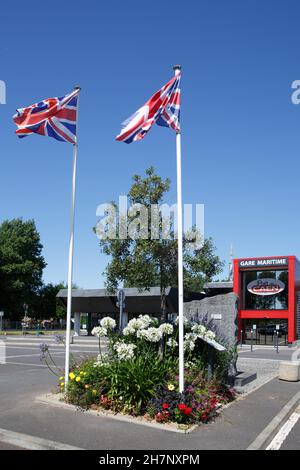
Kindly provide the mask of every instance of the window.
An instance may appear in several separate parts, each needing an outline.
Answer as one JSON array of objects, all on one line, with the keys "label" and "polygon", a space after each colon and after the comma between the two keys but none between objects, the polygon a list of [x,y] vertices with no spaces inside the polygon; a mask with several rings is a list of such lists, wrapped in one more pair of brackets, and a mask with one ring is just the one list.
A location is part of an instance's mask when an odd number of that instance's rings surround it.
[{"label": "window", "polygon": [[[256,271],[242,271],[243,304],[243,308],[247,310],[286,310],[288,307],[288,270],[264,270]],[[265,280],[268,279],[272,279],[283,282],[283,290],[276,294],[269,295],[257,294],[249,292],[249,284],[254,281]]]}]

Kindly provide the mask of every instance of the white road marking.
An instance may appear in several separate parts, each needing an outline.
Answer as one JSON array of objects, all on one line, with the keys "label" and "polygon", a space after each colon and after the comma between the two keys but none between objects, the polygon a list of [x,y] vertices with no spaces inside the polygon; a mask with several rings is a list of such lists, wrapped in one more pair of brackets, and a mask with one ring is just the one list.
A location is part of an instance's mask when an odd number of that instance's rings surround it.
[{"label": "white road marking", "polygon": [[[40,353],[36,353],[38,354],[29,354],[15,355],[11,356],[7,355],[6,358],[7,359],[14,358],[25,357],[29,357],[40,356]],[[59,356],[65,353],[63,352],[65,351],[62,351],[58,352],[52,353],[52,356]]]},{"label": "white road marking", "polygon": [[[47,365],[39,364],[26,363],[18,362],[5,362],[7,363],[2,365],[6,366],[4,365],[18,365],[27,366],[38,367],[47,368]],[[52,366],[53,368],[56,366]],[[58,366],[57,368],[59,368]]]},{"label": "white road marking", "polygon": [[286,422],[281,428],[272,441],[266,449],[267,450],[279,450],[291,431],[298,421],[300,417],[300,406],[289,418]]},{"label": "white road marking", "polygon": [[45,439],[38,437],[16,432],[0,428],[0,442],[16,446],[23,449],[32,450],[83,450],[83,449],[63,443]]},{"label": "white road marking", "polygon": [[263,358],[252,356],[254,357],[244,357],[240,358],[244,361],[246,360],[257,361],[274,362],[280,362],[282,359],[283,358],[273,359],[267,357]]},{"label": "white road marking", "polygon": [[[18,348],[16,347],[24,346],[22,347],[29,346],[34,346],[38,347],[39,345],[40,344],[44,342],[40,341],[39,343],[35,343],[29,342],[28,343],[24,342],[20,342],[16,343],[19,346],[15,346],[15,343],[9,341],[7,341],[3,343],[7,345],[8,346],[14,347]],[[98,345],[96,344],[81,344],[83,345],[77,344],[71,344],[71,347],[74,346],[77,348],[83,348],[81,347],[87,348],[91,348],[98,349]],[[47,345],[48,343],[51,348],[53,346],[56,348],[66,348],[64,347],[66,346],[53,343],[49,343],[46,342]]]}]

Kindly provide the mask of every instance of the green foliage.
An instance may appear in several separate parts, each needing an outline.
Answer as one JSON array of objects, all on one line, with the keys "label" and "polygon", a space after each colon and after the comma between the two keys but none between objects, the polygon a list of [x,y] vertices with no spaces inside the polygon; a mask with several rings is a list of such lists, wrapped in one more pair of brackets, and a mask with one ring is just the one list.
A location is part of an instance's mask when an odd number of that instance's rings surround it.
[{"label": "green foliage", "polygon": [[134,360],[124,361],[116,361],[111,365],[106,367],[106,372],[107,396],[123,410],[136,413],[140,413],[143,408],[151,397],[155,396],[157,387],[166,381],[166,377],[170,371],[171,361],[163,361],[156,355],[146,357],[138,356]]},{"label": "green foliage", "polygon": [[14,319],[20,318],[25,314],[21,306],[25,303],[31,306],[42,285],[42,274],[46,264],[42,254],[42,245],[40,241],[40,237],[33,220],[23,222],[22,219],[5,220],[0,226],[0,308],[6,312],[6,317],[9,316]]},{"label": "green foliage", "polygon": [[[166,382],[168,376],[174,368],[174,361],[170,360],[164,361],[156,354],[146,357],[138,356],[131,360],[127,360],[121,361],[113,360],[109,364],[95,367],[94,362],[89,360],[85,362],[77,369],[73,371],[75,378],[72,377],[68,385],[67,397],[68,401],[82,407],[86,406],[91,403],[96,403],[101,404],[101,397],[107,397],[111,405],[111,409],[135,414],[139,414],[149,400],[154,397],[157,389],[161,384]],[[80,381],[76,382],[76,377],[80,377]]]}]

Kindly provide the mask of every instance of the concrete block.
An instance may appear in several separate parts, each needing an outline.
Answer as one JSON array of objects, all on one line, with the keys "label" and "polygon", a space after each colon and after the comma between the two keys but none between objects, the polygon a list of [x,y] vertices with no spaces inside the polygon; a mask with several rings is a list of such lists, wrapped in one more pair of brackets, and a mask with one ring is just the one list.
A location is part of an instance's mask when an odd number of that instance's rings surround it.
[{"label": "concrete block", "polygon": [[235,376],[229,376],[227,381],[229,385],[236,387],[242,387],[251,382],[257,379],[257,373],[238,372]]},{"label": "concrete block", "polygon": [[279,367],[279,379],[287,381],[296,382],[300,380],[300,361],[281,361]]}]

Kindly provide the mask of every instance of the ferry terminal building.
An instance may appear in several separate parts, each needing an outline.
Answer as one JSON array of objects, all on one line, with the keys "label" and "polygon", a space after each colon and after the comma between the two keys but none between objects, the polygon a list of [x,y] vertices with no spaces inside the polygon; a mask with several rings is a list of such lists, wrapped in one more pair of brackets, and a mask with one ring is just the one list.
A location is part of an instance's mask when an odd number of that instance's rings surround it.
[{"label": "ferry terminal building", "polygon": [[239,340],[248,340],[251,329],[255,337],[256,342],[260,344],[272,344],[274,333],[277,329],[280,338],[285,338],[285,343],[292,343],[300,338],[300,261],[294,256],[280,256],[274,257],[233,259],[233,291],[238,297],[238,332]]}]

